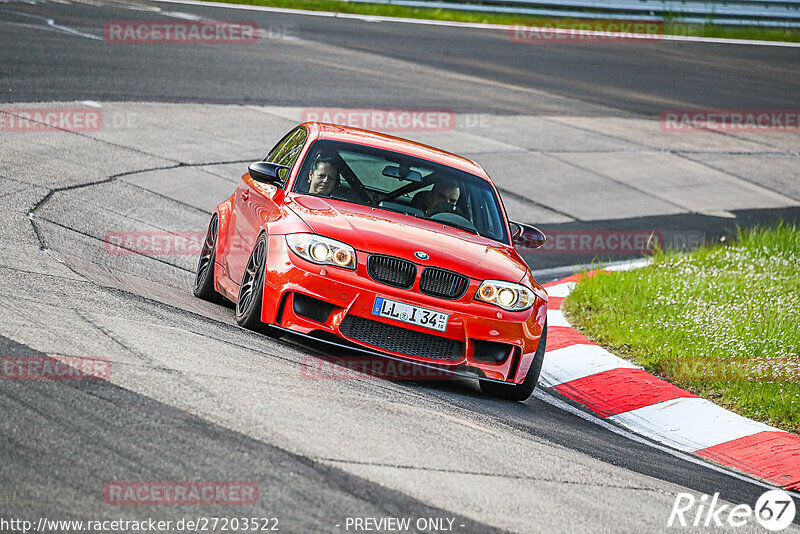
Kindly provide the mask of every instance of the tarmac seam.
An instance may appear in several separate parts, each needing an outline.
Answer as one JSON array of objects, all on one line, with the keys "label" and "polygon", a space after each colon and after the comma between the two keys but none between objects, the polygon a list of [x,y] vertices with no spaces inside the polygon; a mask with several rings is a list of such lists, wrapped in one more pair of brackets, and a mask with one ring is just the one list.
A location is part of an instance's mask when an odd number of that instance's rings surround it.
[{"label": "tarmac seam", "polygon": [[[605,132],[593,130],[570,122],[561,122],[557,120],[552,120],[553,117],[544,116],[541,120],[552,122],[561,126],[567,126],[571,128],[582,130],[586,132],[607,137],[612,139],[650,148],[649,146],[642,143]],[[744,141],[772,148],[778,148],[773,145],[760,141],[743,138],[731,133],[708,128],[695,128],[704,132],[732,138],[738,141]],[[642,114],[638,114],[633,120],[654,120],[654,117],[649,117]]]},{"label": "tarmac seam", "polygon": [[[50,250],[46,243],[35,222],[35,215],[36,211],[46,204],[56,193],[74,190],[86,187],[110,183],[119,178],[132,175],[162,170],[168,170],[186,167],[199,167],[213,165],[219,165],[243,162],[240,160],[226,160],[218,162],[185,163],[181,162],[171,165],[152,167],[115,174],[103,179],[89,182],[50,189],[35,205],[28,210],[28,219],[30,220],[40,245],[40,250]],[[162,195],[132,183],[126,182],[133,186],[138,187],[153,194],[167,198],[179,204],[183,204],[182,202],[173,198]],[[47,219],[42,219],[46,221],[80,233],[80,232],[72,228],[54,222]],[[197,207],[186,205],[204,213],[210,213]]]},{"label": "tarmac seam", "polygon": [[[132,254],[138,255],[181,270],[193,274],[194,271],[185,267],[179,266],[151,255],[135,250],[126,247],[121,244],[114,244],[114,248],[120,248],[130,252]],[[64,229],[78,234],[104,243],[108,243],[108,241],[93,235],[81,231],[65,225],[45,218],[40,218],[41,221],[60,227]],[[39,247],[45,251],[49,251],[51,250],[46,245]],[[33,224],[33,219],[30,220]]]},{"label": "tarmac seam", "polygon": [[577,222],[583,222],[582,220],[552,207],[547,206],[530,199],[530,198],[520,195],[514,192],[498,186],[495,183],[495,186],[503,195],[514,199],[522,203],[542,209],[562,216],[568,218],[572,221]]},{"label": "tarmac seam", "polygon": [[637,486],[630,486],[610,484],[594,484],[585,482],[524,475],[505,474],[442,468],[414,466],[401,464],[394,464],[378,462],[372,462],[321,457],[314,457],[314,461],[345,464],[392,468],[397,469],[456,474],[510,479],[517,480],[525,480],[592,487],[635,490],[642,491],[648,491],[665,494],[670,494],[660,489]]},{"label": "tarmac seam", "polygon": [[[685,160],[704,166],[712,170],[719,172],[736,179],[744,183],[759,187],[779,195],[784,198],[796,201],[800,200],[789,196],[785,192],[773,187],[763,184],[757,184],[748,180],[744,177],[740,176],[733,172],[715,166],[707,162],[690,158],[685,154],[678,153],[675,155]],[[724,155],[746,155],[744,154],[721,154]],[[799,156],[791,155],[787,156],[794,158]],[[745,154],[749,156],[753,154]]]},{"label": "tarmac seam", "polygon": [[179,164],[178,160],[150,153],[143,150],[116,143],[73,130],[56,126],[49,124],[44,121],[38,121],[32,118],[26,117],[21,117],[20,115],[10,112],[16,109],[23,111],[27,108],[0,108],[0,114],[4,114],[19,118],[25,118],[28,122],[40,124],[46,127],[64,133],[68,133],[116,148],[119,148],[137,153],[150,157],[164,160],[173,161]]},{"label": "tarmac seam", "polygon": [[619,185],[648,197],[670,205],[686,213],[695,213],[695,212],[686,208],[667,199],[663,198],[619,180],[601,172],[587,168],[570,161],[560,158],[555,155],[549,155],[550,158],[583,171],[602,177]]}]

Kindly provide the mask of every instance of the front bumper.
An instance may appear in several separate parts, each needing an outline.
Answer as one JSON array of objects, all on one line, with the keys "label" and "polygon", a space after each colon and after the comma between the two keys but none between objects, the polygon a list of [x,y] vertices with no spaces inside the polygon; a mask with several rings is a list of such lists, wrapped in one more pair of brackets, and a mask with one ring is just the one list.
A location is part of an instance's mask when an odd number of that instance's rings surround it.
[{"label": "front bumper", "polygon": [[[311,263],[290,252],[283,235],[273,235],[268,238],[268,250],[262,307],[262,321],[296,332],[323,337],[333,335],[359,346],[409,360],[440,366],[471,370],[491,379],[520,383],[524,380],[537,348],[546,316],[546,301],[538,298],[532,308],[521,312],[509,312],[473,299],[481,280],[470,279],[467,291],[460,299],[448,300],[424,294],[418,290],[419,277],[411,289],[400,289],[374,281],[367,273],[367,253],[357,250],[357,266],[355,271]],[[447,329],[443,332],[374,315],[373,306],[378,296],[450,314]],[[494,348],[495,357],[486,362],[486,347]],[[499,361],[502,352],[506,356]]]}]

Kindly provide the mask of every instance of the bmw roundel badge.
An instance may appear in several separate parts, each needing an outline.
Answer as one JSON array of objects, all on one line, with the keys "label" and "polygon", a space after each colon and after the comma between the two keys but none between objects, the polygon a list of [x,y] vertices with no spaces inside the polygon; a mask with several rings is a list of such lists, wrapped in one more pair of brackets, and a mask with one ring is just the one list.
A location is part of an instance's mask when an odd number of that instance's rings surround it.
[{"label": "bmw roundel badge", "polygon": [[414,254],[418,259],[422,260],[426,260],[430,257],[424,252],[420,251],[416,251]]}]

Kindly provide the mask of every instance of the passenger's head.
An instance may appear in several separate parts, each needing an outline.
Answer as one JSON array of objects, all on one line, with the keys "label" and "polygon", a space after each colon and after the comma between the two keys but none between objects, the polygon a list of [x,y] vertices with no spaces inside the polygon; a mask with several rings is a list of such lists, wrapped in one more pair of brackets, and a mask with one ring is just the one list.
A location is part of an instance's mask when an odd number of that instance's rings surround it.
[{"label": "passenger's head", "polygon": [[309,193],[317,195],[330,195],[334,188],[339,182],[339,174],[335,158],[332,154],[323,152],[316,155],[309,172],[308,180],[309,186]]},{"label": "passenger's head", "polygon": [[426,209],[426,213],[430,212],[433,208],[442,203],[448,203],[454,205],[457,203],[460,196],[460,188],[458,183],[455,179],[448,177],[442,177],[435,182],[433,187],[428,196],[428,204]]}]

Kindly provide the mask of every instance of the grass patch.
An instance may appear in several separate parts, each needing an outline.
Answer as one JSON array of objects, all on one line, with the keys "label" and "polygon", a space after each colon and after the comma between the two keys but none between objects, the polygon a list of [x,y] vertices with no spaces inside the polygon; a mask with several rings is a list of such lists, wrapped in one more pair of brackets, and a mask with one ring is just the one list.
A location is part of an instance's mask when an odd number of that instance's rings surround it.
[{"label": "grass patch", "polygon": [[653,265],[632,271],[603,273],[581,281],[564,301],[564,311],[571,322],[589,337],[619,355],[633,361],[652,373],[740,414],[800,434],[800,227],[781,223],[775,227],[740,230],[734,243],[703,248],[691,254],[669,252],[655,254]]},{"label": "grass patch", "polygon": [[[541,17],[432,8],[420,8],[386,4],[366,4],[336,0],[214,0],[228,3],[285,8],[407,18],[498,24],[513,24],[525,26],[566,27],[579,28],[581,24],[602,25],[615,20],[592,20],[555,17]],[[709,24],[686,24],[675,22],[670,18],[664,22],[663,33],[673,35],[681,35],[796,42],[800,42],[800,31],[793,29],[758,27],[759,26],[737,27],[721,26]]]}]

